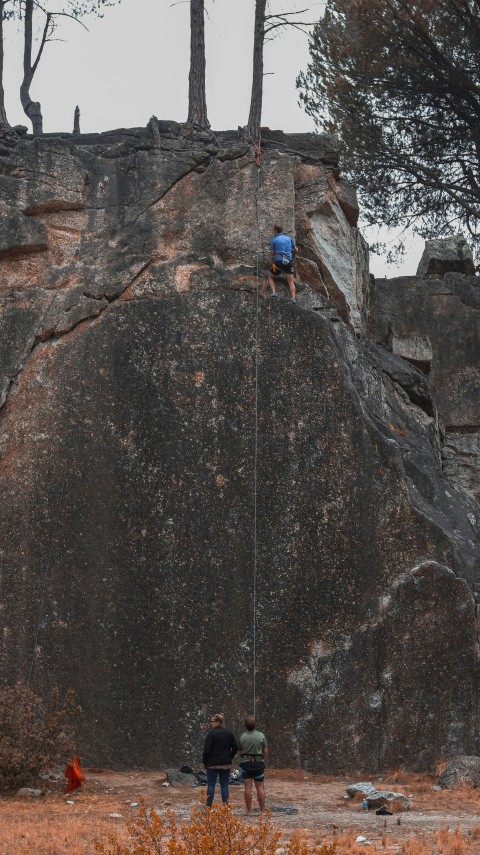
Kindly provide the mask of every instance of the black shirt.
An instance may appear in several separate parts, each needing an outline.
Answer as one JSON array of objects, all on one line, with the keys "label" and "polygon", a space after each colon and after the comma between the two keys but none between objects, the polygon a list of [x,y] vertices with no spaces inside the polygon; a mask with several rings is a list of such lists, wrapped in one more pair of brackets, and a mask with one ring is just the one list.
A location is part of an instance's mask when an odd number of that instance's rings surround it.
[{"label": "black shirt", "polygon": [[227,729],[220,727],[211,729],[206,737],[203,752],[203,763],[205,767],[231,765],[233,758],[238,750],[238,743],[233,733]]}]

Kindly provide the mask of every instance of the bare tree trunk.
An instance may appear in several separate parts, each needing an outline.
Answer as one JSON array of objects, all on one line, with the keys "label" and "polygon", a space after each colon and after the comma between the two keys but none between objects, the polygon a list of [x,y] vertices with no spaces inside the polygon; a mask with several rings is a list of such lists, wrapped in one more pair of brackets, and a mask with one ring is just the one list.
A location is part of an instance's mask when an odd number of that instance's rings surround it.
[{"label": "bare tree trunk", "polygon": [[264,66],[263,59],[265,32],[266,0],[256,0],[255,7],[254,43],[253,60],[253,73],[250,110],[247,128],[253,141],[258,144],[260,140],[260,132],[262,109]]},{"label": "bare tree trunk", "polygon": [[43,132],[43,120],[40,103],[32,100],[30,96],[30,87],[44,48],[50,26],[51,14],[47,12],[45,25],[37,57],[32,65],[32,44],[34,0],[25,0],[24,19],[24,75],[22,83],[20,87],[20,98],[24,111],[31,121],[34,135],[41,135]]},{"label": "bare tree trunk", "polygon": [[4,0],[0,0],[0,127],[10,127],[6,114],[5,106],[3,82],[4,64],[4,51],[3,30],[4,8],[5,4]]},{"label": "bare tree trunk", "polygon": [[205,69],[206,65],[205,56],[204,13],[204,0],[190,0],[191,45],[189,83],[189,106],[187,124],[206,129],[210,128],[207,116],[205,81]]}]

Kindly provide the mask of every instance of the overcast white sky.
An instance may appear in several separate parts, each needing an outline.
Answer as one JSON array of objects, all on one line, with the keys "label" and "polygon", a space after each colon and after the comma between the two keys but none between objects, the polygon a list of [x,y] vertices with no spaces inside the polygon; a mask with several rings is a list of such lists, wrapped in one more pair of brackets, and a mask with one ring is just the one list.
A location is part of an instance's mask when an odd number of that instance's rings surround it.
[{"label": "overcast white sky", "polygon": [[[122,0],[121,4],[107,9],[102,20],[92,16],[84,19],[88,32],[79,24],[66,18],[61,19],[56,41],[47,45],[31,89],[32,98],[41,101],[45,132],[72,130],[75,105],[80,107],[82,132],[99,131],[122,127],[144,126],[153,113],[160,119],[186,120],[187,113],[189,46],[189,1],[172,4],[173,0]],[[207,97],[209,119],[213,130],[225,130],[246,124],[249,108],[252,67],[254,0],[206,0],[208,16],[206,20]],[[299,71],[306,69],[309,58],[307,36],[291,28],[265,46],[265,79],[262,124],[292,133],[314,131],[314,123],[299,106],[295,81]],[[7,114],[11,124],[30,124],[23,113],[18,96],[21,74],[22,52],[20,37],[10,23],[6,28],[6,60],[5,81]],[[372,271],[378,276],[415,272],[423,242],[416,242],[401,268],[387,268],[380,258],[372,256]],[[271,0],[271,11],[301,10],[309,4],[309,20],[319,19],[324,2],[293,0]]]}]

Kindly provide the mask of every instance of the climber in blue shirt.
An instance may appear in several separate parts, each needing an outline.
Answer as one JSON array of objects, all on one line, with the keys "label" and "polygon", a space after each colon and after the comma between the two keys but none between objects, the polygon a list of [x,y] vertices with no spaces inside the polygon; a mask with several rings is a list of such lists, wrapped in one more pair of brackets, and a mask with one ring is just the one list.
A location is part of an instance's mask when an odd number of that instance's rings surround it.
[{"label": "climber in blue shirt", "polygon": [[283,233],[283,228],[279,225],[274,225],[274,235],[270,242],[270,250],[273,257],[273,262],[268,275],[268,283],[271,290],[271,297],[276,297],[276,293],[274,277],[278,277],[281,273],[285,273],[289,289],[292,302],[296,302],[296,294],[294,277],[293,272],[293,257],[298,251],[294,239]]}]

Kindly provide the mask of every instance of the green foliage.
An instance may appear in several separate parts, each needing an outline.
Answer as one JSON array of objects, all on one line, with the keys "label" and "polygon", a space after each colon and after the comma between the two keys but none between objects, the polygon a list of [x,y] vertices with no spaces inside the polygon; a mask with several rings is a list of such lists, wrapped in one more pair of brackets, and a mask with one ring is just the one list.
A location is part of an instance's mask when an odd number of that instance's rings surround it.
[{"label": "green foliage", "polygon": [[[121,0],[64,0],[63,5],[63,12],[71,15],[77,19],[86,15],[93,14],[99,17],[103,17],[104,11],[106,8],[117,4]],[[59,4],[51,3],[53,13],[61,11]],[[45,8],[44,3],[41,8]]]},{"label": "green foliage", "polygon": [[373,224],[383,223],[391,227],[412,226],[424,237],[437,237],[464,230],[476,239],[480,222],[480,0],[328,0],[324,16],[314,30],[311,42],[311,60],[307,72],[298,77],[300,98],[319,128],[339,133],[345,169],[359,187],[367,221]]},{"label": "green foliage", "polygon": [[[116,5],[122,0],[60,0],[60,2],[55,2],[55,0],[45,0],[45,2],[39,2],[34,4],[39,13],[48,14],[55,17],[69,16],[78,19],[90,15],[94,15],[98,17],[103,17],[106,8]],[[8,20],[15,18],[21,22],[23,18],[23,4],[24,0],[0,0],[0,5],[1,15],[3,20]]]},{"label": "green foliage", "polygon": [[81,709],[76,705],[73,690],[68,690],[62,700],[58,688],[52,689],[48,703],[46,703],[24,684],[20,682],[13,686],[8,686],[0,691],[0,788],[10,790],[23,786],[33,785],[41,772],[50,770],[68,757],[74,751],[76,724]]},{"label": "green foliage", "polygon": [[2,20],[8,20],[14,17],[16,13],[16,5],[15,7],[16,0],[0,0],[0,11]]}]

